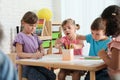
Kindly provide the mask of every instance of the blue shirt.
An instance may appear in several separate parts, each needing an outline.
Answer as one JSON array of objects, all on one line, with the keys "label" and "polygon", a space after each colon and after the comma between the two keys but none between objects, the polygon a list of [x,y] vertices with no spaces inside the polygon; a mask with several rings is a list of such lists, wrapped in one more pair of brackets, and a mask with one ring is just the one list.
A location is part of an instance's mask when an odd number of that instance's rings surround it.
[{"label": "blue shirt", "polygon": [[8,57],[8,56],[4,54],[4,53],[0,51],[0,80],[18,80],[17,73],[17,72],[14,65],[13,65],[11,61]]},{"label": "blue shirt", "polygon": [[86,40],[89,44],[90,43],[89,56],[98,56],[98,52],[102,49],[106,50],[107,48],[108,43],[112,40],[111,39],[110,37],[106,40],[102,40],[96,41],[94,40],[91,34],[87,34],[89,35],[86,35]]}]

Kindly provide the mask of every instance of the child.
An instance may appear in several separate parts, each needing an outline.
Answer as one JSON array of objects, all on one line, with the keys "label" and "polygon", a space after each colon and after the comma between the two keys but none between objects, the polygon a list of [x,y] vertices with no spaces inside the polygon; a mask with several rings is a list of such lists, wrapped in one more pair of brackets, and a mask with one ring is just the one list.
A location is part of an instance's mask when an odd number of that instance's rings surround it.
[{"label": "child", "polygon": [[[109,50],[109,52],[104,51],[106,50],[101,50],[99,53],[99,55],[105,62],[108,66],[109,74],[110,75],[112,80],[113,80],[113,77],[114,78],[118,78],[114,76],[118,76],[116,75],[120,76],[120,11],[120,7],[116,5],[112,5],[108,7],[103,11],[102,15],[101,13],[101,17],[102,17],[104,22],[106,26],[106,35],[111,36],[112,36],[112,40],[109,44],[108,46]],[[118,79],[114,79],[115,80],[120,80],[120,77]],[[106,53],[111,53],[109,54]]]},{"label": "child", "polygon": [[[65,35],[65,36],[61,38],[56,40],[55,45],[56,48],[59,48],[63,45],[67,44],[68,45],[72,44],[74,49],[74,55],[82,55],[83,41],[78,39],[78,35],[76,33],[76,28],[77,30],[76,26],[75,21],[71,19],[67,19],[63,21],[62,26],[63,31]],[[71,72],[72,74],[72,80],[80,80],[80,76],[81,74],[79,73],[82,73],[78,70],[74,70],[64,69],[60,69],[60,71],[58,75],[58,80],[65,80],[66,75],[70,74]]]},{"label": "child", "polygon": [[[16,48],[16,51],[19,58],[27,59],[25,58],[30,59],[30,58],[37,59],[42,58],[42,57],[44,54],[44,50],[41,44],[42,44],[42,41],[38,39],[40,38],[36,37],[38,36],[34,34],[35,29],[36,29],[38,18],[35,13],[34,13],[30,11],[28,11],[23,17],[21,21],[22,31],[23,32],[18,33],[15,39],[13,44]],[[48,80],[50,77],[50,80],[55,80],[55,78],[56,78],[54,73],[53,72],[49,70],[44,67],[30,66],[23,66],[22,76],[28,79],[29,80]]]},{"label": "child", "polygon": [[[17,72],[14,66],[11,61],[8,57],[8,56],[4,54],[6,53],[3,53],[0,49],[0,80],[18,80],[18,77]],[[1,45],[1,41],[3,37],[3,32],[1,24],[0,25],[0,43]]]},{"label": "child", "polygon": [[[105,35],[105,27],[102,21],[102,18],[96,18],[94,22],[92,23],[91,28],[91,34],[89,34],[85,36],[79,36],[79,39],[85,40],[89,43],[90,43],[89,57],[90,56],[98,56],[98,52],[102,49],[107,50],[107,45],[110,41],[110,38]],[[107,75],[108,77],[106,70],[104,69],[102,70],[101,70],[97,72],[96,73],[96,80],[110,80],[106,78],[108,78]],[[89,80],[89,73],[88,73],[85,78],[85,80]]]}]

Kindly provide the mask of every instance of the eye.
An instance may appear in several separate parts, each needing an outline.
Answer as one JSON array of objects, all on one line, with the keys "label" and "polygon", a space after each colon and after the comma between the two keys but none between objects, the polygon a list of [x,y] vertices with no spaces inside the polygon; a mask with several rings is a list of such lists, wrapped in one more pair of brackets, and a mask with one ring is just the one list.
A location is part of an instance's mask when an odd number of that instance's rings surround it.
[{"label": "eye", "polygon": [[29,24],[29,26],[33,26],[33,24]]},{"label": "eye", "polygon": [[71,29],[69,26],[68,29]]},{"label": "eye", "polygon": [[29,26],[34,27],[36,27],[36,24],[29,24]]},{"label": "eye", "polygon": [[63,28],[64,32],[66,29],[67,28]]}]

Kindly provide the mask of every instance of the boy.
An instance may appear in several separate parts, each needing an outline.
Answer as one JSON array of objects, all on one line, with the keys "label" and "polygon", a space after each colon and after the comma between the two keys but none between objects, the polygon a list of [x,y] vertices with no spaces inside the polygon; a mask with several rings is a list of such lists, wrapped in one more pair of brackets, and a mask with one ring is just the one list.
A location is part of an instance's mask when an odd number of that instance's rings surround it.
[{"label": "boy", "polygon": [[[89,57],[90,56],[98,56],[98,52],[102,49],[107,50],[107,45],[110,41],[111,40],[109,36],[108,38],[105,34],[105,25],[103,23],[101,18],[96,18],[94,22],[92,23],[91,28],[91,34],[85,35],[87,36],[81,36],[80,34],[79,39],[85,40],[89,43],[90,43]],[[109,77],[107,73],[106,69],[102,69],[104,70],[97,71],[96,74],[96,80],[109,80]],[[90,79],[89,76],[89,72],[88,72],[85,78],[85,80],[89,80]]]}]

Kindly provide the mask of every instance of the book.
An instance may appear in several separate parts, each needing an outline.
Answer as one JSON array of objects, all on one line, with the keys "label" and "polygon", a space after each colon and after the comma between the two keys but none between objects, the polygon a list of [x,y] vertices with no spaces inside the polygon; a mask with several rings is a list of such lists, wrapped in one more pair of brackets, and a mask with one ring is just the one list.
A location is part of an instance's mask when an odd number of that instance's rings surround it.
[{"label": "book", "polygon": [[84,59],[91,60],[100,60],[101,58],[97,56],[87,56],[85,57],[84,58]]}]

